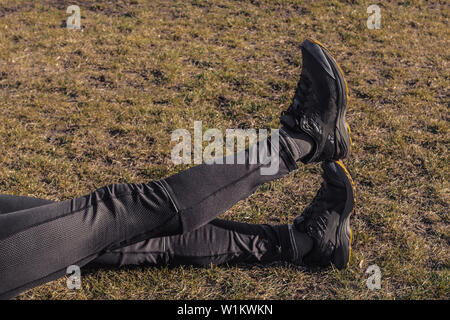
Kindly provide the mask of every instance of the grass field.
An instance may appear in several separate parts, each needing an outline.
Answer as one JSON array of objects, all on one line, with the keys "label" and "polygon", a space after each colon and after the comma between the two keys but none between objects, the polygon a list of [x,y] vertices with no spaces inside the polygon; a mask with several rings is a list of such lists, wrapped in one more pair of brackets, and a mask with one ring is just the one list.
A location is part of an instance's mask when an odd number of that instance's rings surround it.
[{"label": "grass field", "polygon": [[[205,128],[278,128],[279,115],[290,103],[301,69],[300,43],[308,36],[326,44],[344,70],[349,86],[348,120],[352,129],[352,154],[344,161],[356,181],[357,205],[352,223],[354,242],[350,267],[343,271],[328,269],[316,272],[300,270],[288,265],[156,268],[102,269],[83,269],[83,289],[73,292],[67,290],[64,278],[28,291],[18,299],[386,299],[450,299],[449,159],[449,61],[450,57],[449,6],[445,1],[381,1],[381,30],[369,30],[366,25],[368,1],[269,1],[263,0],[241,1],[143,1],[48,1],[0,0],[0,192],[61,200],[83,195],[105,185],[124,182],[139,183],[164,177],[185,168],[171,164],[171,132],[179,127],[193,130],[194,120],[202,120]],[[239,203],[222,217],[252,223],[291,223],[312,198],[320,185],[320,165],[301,166],[295,174],[264,186],[252,197]],[[65,25],[67,7],[73,3],[81,7],[81,30],[68,30]],[[375,263],[382,271],[381,289],[372,291],[366,287],[366,269]]]}]

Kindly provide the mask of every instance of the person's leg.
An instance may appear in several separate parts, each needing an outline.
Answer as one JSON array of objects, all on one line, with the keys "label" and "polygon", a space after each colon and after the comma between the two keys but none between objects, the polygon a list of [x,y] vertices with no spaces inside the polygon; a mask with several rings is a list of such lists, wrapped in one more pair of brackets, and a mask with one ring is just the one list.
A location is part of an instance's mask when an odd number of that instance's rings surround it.
[{"label": "person's leg", "polygon": [[[107,251],[92,261],[92,263],[113,266],[136,265],[199,265],[245,263],[268,263],[276,261],[290,261],[296,263],[301,263],[302,258],[312,247],[312,240],[304,234],[287,225],[281,225],[275,226],[263,224],[252,224],[217,219],[187,234],[162,237],[149,239],[127,246]],[[31,197],[0,194],[0,214],[8,213],[52,203],[52,201]]]},{"label": "person's leg", "polygon": [[[259,149],[266,151],[260,153],[256,144],[246,150],[221,159],[221,163],[207,164],[198,165],[162,180],[161,182],[167,190],[180,214],[181,225],[183,233],[192,231],[205,224],[230,208],[239,201],[253,194],[259,186],[267,182],[281,178],[297,168],[297,162],[307,155],[312,149],[312,141],[305,135],[300,134],[295,138],[287,137],[283,130],[275,136],[279,142],[272,144],[273,136],[269,137],[266,148],[259,145]],[[278,167],[278,169],[270,174],[265,174],[261,171],[269,167]],[[252,155],[257,155],[257,161],[252,160]],[[239,157],[244,164],[238,164]],[[225,164],[230,162],[234,164]]]},{"label": "person's leg", "polygon": [[57,278],[64,275],[66,267],[73,264],[81,266],[94,259],[106,249],[117,247],[127,241],[135,242],[155,236],[180,233],[178,214],[165,190],[156,181],[149,184],[125,184],[113,185],[99,189],[89,195],[71,200],[43,205],[0,215],[0,298],[11,298],[24,290]]},{"label": "person's leg", "polygon": [[92,262],[110,266],[143,265],[159,266],[164,265],[191,265],[198,266],[245,263],[245,264],[258,263],[265,264],[280,261],[285,261],[297,264],[302,264],[303,257],[312,249],[312,239],[289,225],[250,224],[217,219],[193,231],[186,234],[149,239],[129,246],[106,252]]},{"label": "person's leg", "polygon": [[5,194],[0,194],[0,214],[4,214],[36,207],[49,204],[54,203],[54,201],[33,197],[12,195]]}]

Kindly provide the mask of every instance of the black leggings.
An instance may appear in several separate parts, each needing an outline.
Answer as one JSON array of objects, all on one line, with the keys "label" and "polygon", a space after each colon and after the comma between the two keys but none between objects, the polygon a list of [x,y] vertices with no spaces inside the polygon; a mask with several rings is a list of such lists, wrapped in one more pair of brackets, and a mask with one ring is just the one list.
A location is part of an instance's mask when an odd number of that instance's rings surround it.
[{"label": "black leggings", "polygon": [[[0,215],[0,298],[10,298],[27,289],[65,275],[66,267],[74,264],[81,267],[103,255],[118,249],[146,240],[174,235],[187,234],[209,223],[236,203],[252,194],[263,183],[280,178],[297,168],[296,164],[286,142],[280,135],[279,151],[271,158],[271,148],[267,148],[265,154],[260,154],[259,164],[250,164],[250,150],[243,151],[244,164],[203,164],[196,166],[165,179],[144,184],[116,184],[101,188],[86,196],[61,202],[52,203],[11,212]],[[279,163],[279,169],[274,175],[262,175],[260,171],[269,158]],[[236,162],[237,153],[233,156]]]},{"label": "black leggings", "polygon": [[[119,267],[129,265],[193,265],[200,266],[213,264],[218,265],[225,263],[265,263],[289,259],[289,251],[280,248],[290,248],[290,243],[281,243],[288,239],[283,236],[286,232],[287,225],[274,226],[263,224],[249,224],[225,220],[215,219],[209,223],[189,233],[148,239],[128,246],[106,251],[98,257],[91,263]],[[30,197],[0,194],[0,214],[18,211],[53,203],[52,201]]]}]

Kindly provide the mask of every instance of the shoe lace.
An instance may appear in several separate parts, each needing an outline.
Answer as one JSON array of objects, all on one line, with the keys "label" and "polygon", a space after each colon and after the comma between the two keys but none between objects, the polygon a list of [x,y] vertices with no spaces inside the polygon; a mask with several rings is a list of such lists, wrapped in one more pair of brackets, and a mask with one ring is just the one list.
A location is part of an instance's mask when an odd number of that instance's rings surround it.
[{"label": "shoe lace", "polygon": [[281,114],[289,114],[298,121],[305,113],[305,109],[303,108],[306,104],[310,98],[311,94],[311,88],[312,82],[307,74],[308,73],[302,73],[301,78],[295,92],[294,98],[289,108]]},{"label": "shoe lace", "polygon": [[302,78],[297,89],[296,95],[295,96],[297,99],[299,103],[296,107],[298,107],[298,105],[304,105],[308,100],[310,96],[312,83],[307,73],[305,73],[301,75]]},{"label": "shoe lace", "polygon": [[320,188],[308,207],[305,209],[304,216],[308,218],[312,216],[317,210],[319,206],[322,202],[323,197],[324,199],[325,192],[324,194],[325,186],[323,182]]}]

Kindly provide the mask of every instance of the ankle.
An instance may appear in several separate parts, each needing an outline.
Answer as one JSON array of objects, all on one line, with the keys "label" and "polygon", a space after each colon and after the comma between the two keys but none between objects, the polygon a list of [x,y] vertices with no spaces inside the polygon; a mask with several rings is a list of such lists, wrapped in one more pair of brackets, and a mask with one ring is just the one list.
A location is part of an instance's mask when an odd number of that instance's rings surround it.
[{"label": "ankle", "polygon": [[301,264],[303,257],[309,253],[312,249],[313,245],[313,240],[308,235],[297,230],[295,228],[292,224],[286,224],[273,227],[277,231],[280,242],[280,253],[282,261],[292,262],[296,264]]},{"label": "ankle", "polygon": [[305,233],[298,231],[291,223],[289,226],[289,230],[291,245],[291,249],[293,253],[292,258],[292,262],[296,263],[301,264],[303,257],[307,255],[311,251],[313,247],[313,241],[311,237]]}]

